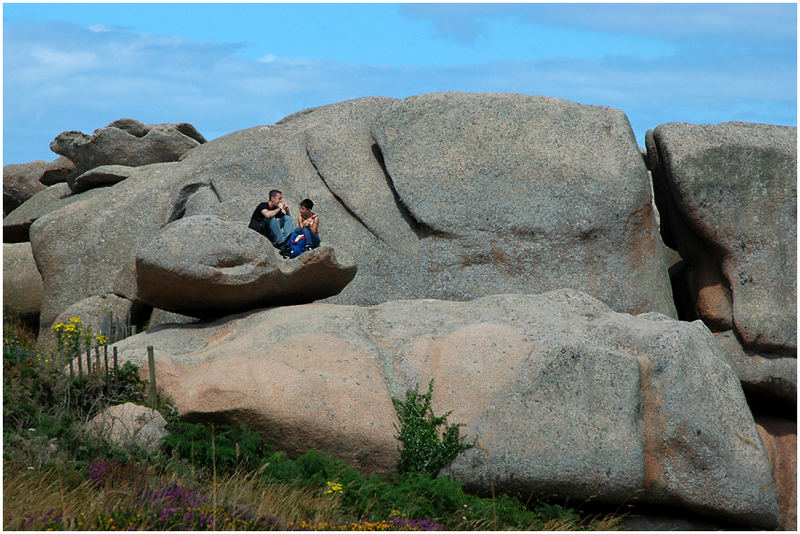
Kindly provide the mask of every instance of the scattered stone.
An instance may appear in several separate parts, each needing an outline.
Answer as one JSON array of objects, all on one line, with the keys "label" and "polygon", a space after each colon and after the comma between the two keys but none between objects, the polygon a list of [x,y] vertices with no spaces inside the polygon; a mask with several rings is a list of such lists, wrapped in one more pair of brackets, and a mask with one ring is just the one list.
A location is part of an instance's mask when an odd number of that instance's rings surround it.
[{"label": "scattered stone", "polygon": [[161,439],[167,435],[166,421],[159,412],[148,407],[138,405],[131,403],[126,403],[109,407],[89,421],[87,425],[88,429],[98,433],[113,443],[127,448],[138,447],[152,453],[159,450]]}]

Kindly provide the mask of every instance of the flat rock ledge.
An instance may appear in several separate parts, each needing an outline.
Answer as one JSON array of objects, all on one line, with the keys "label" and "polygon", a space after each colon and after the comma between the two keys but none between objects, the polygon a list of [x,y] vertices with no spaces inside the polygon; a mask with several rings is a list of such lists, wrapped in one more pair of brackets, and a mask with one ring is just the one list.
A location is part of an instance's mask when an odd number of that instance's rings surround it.
[{"label": "flat rock ledge", "polygon": [[136,257],[136,271],[137,299],[163,310],[198,318],[213,318],[243,311],[272,306],[306,303],[336,295],[355,277],[356,265],[343,265],[337,262],[333,248],[324,246],[308,251],[294,259],[282,259],[268,240],[242,223],[226,221],[213,216],[195,216],[181,219],[168,225],[149,243],[140,249]]},{"label": "flat rock ledge", "polygon": [[736,376],[708,328],[700,322],[678,322],[654,312],[636,316],[616,312],[595,298],[576,290],[564,289],[538,295],[493,295],[471,301],[405,300],[364,307],[318,303],[261,310],[204,324],[164,325],[116,343],[122,360],[130,360],[146,369],[146,345],[155,347],[158,386],[174,400],[182,418],[246,423],[291,455],[313,447],[327,451],[365,471],[392,473],[399,454],[392,397],[401,398],[407,389],[434,379],[433,410],[438,414],[451,410],[450,423],[464,423],[463,433],[478,444],[461,455],[443,472],[475,491],[511,492],[534,497],[556,496],[618,503],[639,502],[680,507],[712,518],[760,528],[774,528],[780,523],[770,461]]}]

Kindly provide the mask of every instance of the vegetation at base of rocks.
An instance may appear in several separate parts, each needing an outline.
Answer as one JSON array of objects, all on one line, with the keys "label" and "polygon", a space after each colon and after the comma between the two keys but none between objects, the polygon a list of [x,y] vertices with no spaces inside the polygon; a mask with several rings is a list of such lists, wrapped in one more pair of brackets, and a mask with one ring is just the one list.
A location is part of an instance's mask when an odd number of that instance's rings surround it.
[{"label": "vegetation at base of rocks", "polygon": [[400,423],[400,427],[394,426],[398,433],[397,438],[401,443],[400,450],[401,454],[398,464],[399,473],[427,473],[435,476],[460,453],[473,447],[475,442],[465,443],[459,432],[461,424],[447,425],[447,418],[452,412],[448,412],[442,416],[435,416],[431,407],[431,401],[433,390],[433,379],[431,379],[426,393],[419,394],[419,383],[412,389],[407,390],[405,400],[391,398]]},{"label": "vegetation at base of rocks", "polygon": [[475,530],[619,529],[619,517],[583,517],[573,509],[542,503],[527,505],[512,496],[481,498],[464,492],[459,482],[427,473],[406,472],[392,477],[368,476],[325,453],[312,450],[293,460],[284,452],[271,450],[261,435],[243,426],[180,422],[167,404],[160,407],[168,422],[169,434],[158,453],[149,453],[139,448],[112,444],[83,430],[83,423],[111,402],[144,402],[145,385],[138,377],[138,370],[132,365],[121,373],[125,386],[112,396],[90,377],[68,383],[69,378],[39,354],[17,360],[16,355],[25,332],[10,333],[4,332],[4,381],[3,528],[10,530]]}]

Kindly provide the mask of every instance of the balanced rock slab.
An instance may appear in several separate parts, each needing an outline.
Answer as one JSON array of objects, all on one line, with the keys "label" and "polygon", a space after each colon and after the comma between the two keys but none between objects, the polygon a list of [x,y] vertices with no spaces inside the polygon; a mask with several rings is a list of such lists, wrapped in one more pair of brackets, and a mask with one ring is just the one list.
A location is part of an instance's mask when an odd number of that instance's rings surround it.
[{"label": "balanced rock slab", "polygon": [[464,423],[463,433],[478,444],[458,457],[445,471],[472,489],[585,499],[591,496],[617,504],[631,500],[680,506],[711,517],[764,528],[777,526],[778,511],[769,460],[736,376],[724,358],[710,331],[700,322],[684,323],[653,313],[636,317],[614,312],[598,300],[576,290],[562,290],[536,295],[497,295],[466,302],[419,300],[394,301],[366,308],[318,303],[245,313],[208,324],[165,325],[115,344],[122,358],[143,364],[148,344],[155,347],[157,381],[185,419],[242,422],[263,433],[275,446],[296,455],[312,447],[328,451],[364,470],[391,473],[398,456],[392,397],[402,398],[406,390],[434,379],[433,408],[436,414],[452,410],[450,422]]},{"label": "balanced rock slab", "polygon": [[356,266],[339,265],[332,248],[323,246],[288,260],[281,258],[271,243],[263,236],[243,224],[225,221],[214,216],[195,216],[183,218],[168,225],[149,243],[140,249],[136,257],[137,299],[161,309],[195,317],[217,317],[260,307],[311,302],[337,294],[352,280],[356,273]]}]

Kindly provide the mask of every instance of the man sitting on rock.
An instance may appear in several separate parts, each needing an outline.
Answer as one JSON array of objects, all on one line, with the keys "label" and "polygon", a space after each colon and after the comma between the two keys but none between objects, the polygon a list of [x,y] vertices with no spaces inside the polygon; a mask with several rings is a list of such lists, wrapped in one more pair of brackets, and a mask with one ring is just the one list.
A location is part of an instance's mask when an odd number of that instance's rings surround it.
[{"label": "man sitting on rock", "polygon": [[254,229],[269,239],[276,248],[282,248],[286,243],[294,228],[293,223],[289,214],[289,206],[283,200],[282,192],[278,190],[271,190],[269,193],[269,201],[260,203],[253,212],[248,228]]}]

